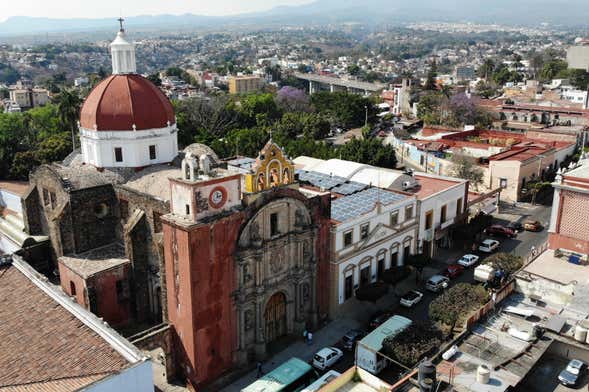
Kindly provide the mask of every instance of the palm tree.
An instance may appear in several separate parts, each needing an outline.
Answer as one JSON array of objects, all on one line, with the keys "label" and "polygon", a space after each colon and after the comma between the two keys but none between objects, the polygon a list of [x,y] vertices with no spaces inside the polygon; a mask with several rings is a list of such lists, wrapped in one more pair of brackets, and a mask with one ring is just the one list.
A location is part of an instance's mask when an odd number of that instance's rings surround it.
[{"label": "palm tree", "polygon": [[59,118],[63,126],[71,131],[72,143],[72,152],[76,147],[75,139],[77,130],[77,123],[79,116],[81,105],[83,101],[77,91],[62,89],[57,98]]}]

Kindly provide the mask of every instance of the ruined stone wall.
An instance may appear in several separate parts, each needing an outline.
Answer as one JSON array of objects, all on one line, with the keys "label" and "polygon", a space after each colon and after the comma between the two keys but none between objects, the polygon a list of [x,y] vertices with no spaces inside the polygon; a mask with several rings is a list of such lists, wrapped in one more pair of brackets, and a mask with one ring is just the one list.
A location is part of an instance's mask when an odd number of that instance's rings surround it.
[{"label": "ruined stone wall", "polygon": [[[139,296],[137,304],[140,307],[136,310],[143,312],[153,322],[167,321],[168,317],[166,295],[165,273],[163,251],[163,233],[161,216],[169,213],[169,202],[155,198],[150,195],[139,192],[124,186],[115,186],[119,206],[118,211],[119,224],[117,230],[118,235],[125,244],[125,248],[133,266],[133,289]],[[144,216],[142,221],[130,226],[128,224],[135,211],[142,211]]]}]

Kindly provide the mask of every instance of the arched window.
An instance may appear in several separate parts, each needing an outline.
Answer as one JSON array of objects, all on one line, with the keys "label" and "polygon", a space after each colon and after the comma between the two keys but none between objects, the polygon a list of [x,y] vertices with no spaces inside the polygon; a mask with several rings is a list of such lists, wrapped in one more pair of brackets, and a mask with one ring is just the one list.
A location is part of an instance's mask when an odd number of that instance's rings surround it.
[{"label": "arched window", "polygon": [[282,182],[285,186],[286,185],[290,183],[290,178],[289,171],[286,167],[283,171],[283,177]]},{"label": "arched window", "polygon": [[264,190],[265,188],[265,181],[264,174],[262,173],[260,173],[257,180],[258,190]]},{"label": "arched window", "polygon": [[70,281],[70,295],[75,296],[76,294],[76,287],[74,282],[72,281]]}]

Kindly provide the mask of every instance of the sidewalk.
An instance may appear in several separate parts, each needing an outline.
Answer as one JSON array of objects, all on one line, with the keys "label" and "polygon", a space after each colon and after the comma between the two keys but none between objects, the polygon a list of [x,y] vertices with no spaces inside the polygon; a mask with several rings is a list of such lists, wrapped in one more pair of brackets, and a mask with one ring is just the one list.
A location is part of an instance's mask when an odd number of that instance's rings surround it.
[{"label": "sidewalk", "polygon": [[[263,369],[264,373],[271,371],[287,360],[292,357],[296,357],[305,361],[310,361],[315,352],[324,347],[332,345],[342,337],[348,330],[362,327],[358,321],[347,318],[342,318],[331,322],[319,330],[313,333],[313,345],[308,345],[301,340],[290,345],[282,351],[273,356],[263,363]],[[253,370],[233,383],[220,390],[223,392],[238,392],[256,380],[257,371]]]}]

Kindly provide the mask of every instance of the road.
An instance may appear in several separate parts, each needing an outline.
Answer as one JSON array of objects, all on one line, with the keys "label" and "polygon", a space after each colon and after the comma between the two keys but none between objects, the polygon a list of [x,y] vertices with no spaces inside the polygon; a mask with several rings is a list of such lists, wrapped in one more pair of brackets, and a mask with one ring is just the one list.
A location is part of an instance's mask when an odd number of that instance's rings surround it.
[{"label": "road", "polygon": [[[518,234],[515,239],[493,238],[502,242],[498,252],[508,252],[524,257],[528,255],[533,247],[538,248],[547,240],[548,234],[547,229],[551,211],[550,207],[540,206],[529,206],[521,205],[515,208],[503,206],[492,223],[497,224],[506,224],[513,221],[538,220],[544,225],[545,229],[537,233],[525,231]],[[429,320],[428,311],[430,302],[439,295],[426,290],[422,285],[417,289],[424,294],[422,301],[411,309],[400,306],[390,309],[391,313],[398,314],[413,320]],[[456,262],[462,253],[455,251],[443,252],[446,253],[455,253],[455,257],[434,260],[434,270],[443,271],[447,265]],[[340,372],[344,371],[354,364],[354,357],[353,352],[345,352],[344,358],[332,368]],[[463,274],[450,281],[450,287],[461,282],[474,283],[474,266],[465,270]],[[399,369],[388,369],[378,376],[389,383],[398,380]],[[479,264],[489,256],[478,252],[481,257]],[[339,342],[334,342],[334,346],[342,348]]]},{"label": "road", "polygon": [[[333,320],[333,322],[316,333],[317,337],[324,336],[325,338],[309,347],[301,343],[293,344],[274,356],[265,363],[265,372],[271,370],[293,355],[305,360],[310,360],[313,354],[322,347],[331,345],[343,349],[340,340],[345,333],[346,328],[352,328],[363,327],[357,320],[349,319]],[[525,220],[538,220],[547,227],[550,215],[550,207],[522,205],[516,207],[502,205],[493,223],[505,224],[516,221],[521,222]],[[522,256],[528,255],[533,245],[537,249],[546,241],[548,234],[546,229],[539,233],[523,232],[513,239],[505,239],[499,238],[501,245],[498,251],[513,253]],[[398,306],[388,310],[392,313],[398,314],[414,320],[428,320],[429,303],[438,295],[425,290],[422,283],[417,289],[424,293],[423,301],[409,309]],[[458,250],[440,250],[439,255],[425,271],[424,280],[432,275],[445,269],[447,265],[455,262],[463,253]],[[330,369],[332,369],[342,373],[354,365],[354,352],[344,351],[344,357]],[[222,390],[226,392],[235,392],[252,382],[255,378],[255,372],[251,372]],[[399,374],[404,370],[397,368],[389,367],[378,375],[387,382],[392,383],[399,379]],[[470,267],[460,276],[450,282],[451,286],[461,282],[473,282],[474,267]],[[368,332],[368,325],[363,325],[364,329]],[[481,261],[485,259],[486,255],[481,255]],[[325,370],[317,373],[324,374]]]}]

